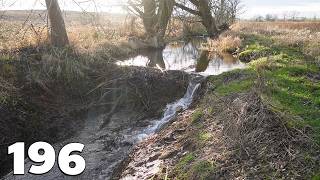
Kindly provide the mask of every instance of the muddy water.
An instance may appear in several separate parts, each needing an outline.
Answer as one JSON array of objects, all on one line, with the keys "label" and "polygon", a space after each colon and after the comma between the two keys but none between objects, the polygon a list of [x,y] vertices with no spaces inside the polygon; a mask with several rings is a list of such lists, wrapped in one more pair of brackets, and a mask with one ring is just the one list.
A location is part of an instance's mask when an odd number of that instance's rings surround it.
[{"label": "muddy water", "polygon": [[[128,107],[119,108],[115,113],[114,112],[106,125],[105,117],[109,115],[106,109],[102,108],[94,108],[89,112],[85,126],[83,130],[73,138],[55,145],[55,149],[59,149],[64,145],[73,142],[77,142],[85,144],[85,150],[81,155],[86,159],[86,169],[84,173],[77,177],[68,177],[62,174],[57,165],[48,173],[43,176],[37,176],[29,174],[22,176],[13,176],[10,174],[4,179],[31,179],[29,180],[45,179],[110,179],[118,164],[125,159],[134,145],[156,132],[165,124],[174,119],[177,113],[187,109],[191,104],[196,93],[205,77],[209,75],[216,75],[239,68],[243,68],[246,66],[231,56],[209,56],[208,52],[200,50],[200,43],[197,41],[186,43],[181,42],[169,45],[162,51],[151,51],[145,52],[140,55],[124,61],[116,62],[121,66],[136,66],[149,67],[159,69],[165,73],[169,70],[175,70],[187,72],[192,75],[187,91],[182,98],[168,104],[165,109],[162,117],[149,118],[145,119],[141,118],[139,113]],[[29,169],[31,162],[26,159],[26,169]]]}]

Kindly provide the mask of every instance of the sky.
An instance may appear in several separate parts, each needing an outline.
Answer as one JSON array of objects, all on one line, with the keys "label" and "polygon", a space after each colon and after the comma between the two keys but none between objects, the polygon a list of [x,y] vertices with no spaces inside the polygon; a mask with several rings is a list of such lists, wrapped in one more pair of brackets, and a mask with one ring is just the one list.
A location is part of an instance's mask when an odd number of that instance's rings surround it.
[{"label": "sky", "polygon": [[[298,12],[298,16],[305,17],[320,17],[320,0],[263,0],[265,1],[257,0],[241,0],[244,7],[241,14],[241,18],[252,18],[259,15],[265,16],[267,14],[277,15],[277,16],[281,17],[285,14],[289,14],[293,12]],[[67,10],[82,11],[83,9],[87,11],[92,11],[116,13],[123,13],[122,3],[126,0],[59,0],[60,5],[62,9]],[[14,10],[37,9],[45,9],[44,0],[0,0],[0,10]]]}]

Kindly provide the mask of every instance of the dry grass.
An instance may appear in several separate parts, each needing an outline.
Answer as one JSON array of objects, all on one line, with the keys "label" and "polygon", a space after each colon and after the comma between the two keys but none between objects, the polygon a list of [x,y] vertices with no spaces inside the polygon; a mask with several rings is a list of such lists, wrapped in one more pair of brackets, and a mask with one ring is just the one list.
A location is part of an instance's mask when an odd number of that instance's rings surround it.
[{"label": "dry grass", "polygon": [[[67,25],[67,29],[71,46],[63,49],[55,48],[49,46],[48,39],[48,34],[46,25],[42,24],[33,25],[28,21],[24,26],[20,21],[15,22],[3,21],[0,24],[0,65],[10,64],[11,60],[20,60],[29,64],[31,68],[28,71],[28,76],[32,82],[43,83],[50,81],[69,83],[77,82],[81,79],[86,78],[88,70],[94,66],[99,65],[103,66],[120,58],[128,57],[134,52],[126,43],[132,32],[127,29],[128,23],[106,21],[105,23],[94,26],[89,24],[85,25],[81,25],[78,23],[74,23]],[[16,76],[0,73],[1,77],[10,78]],[[1,90],[0,96],[5,97],[9,96]],[[5,85],[3,81],[0,81],[0,86]]]},{"label": "dry grass", "polygon": [[214,40],[208,40],[208,43],[210,51],[212,51],[222,53],[234,53],[241,45],[241,41],[240,37],[236,36],[228,35],[224,35],[226,36],[220,36],[218,39]]},{"label": "dry grass", "polygon": [[[97,48],[106,44],[110,44],[122,42],[127,40],[131,36],[139,36],[143,33],[141,28],[137,25],[131,27],[132,24],[138,24],[140,23],[135,23],[129,20],[125,20],[124,22],[119,22],[107,21],[98,24],[93,22],[89,24],[84,25],[79,22],[75,22],[67,24],[67,30],[71,45],[75,49],[79,52],[85,52],[90,53],[94,52]],[[24,23],[19,21],[9,21],[1,20],[0,25],[0,51],[11,51],[21,49],[28,47],[40,47],[48,44],[48,30],[45,24],[33,24],[33,22],[28,22]]]},{"label": "dry grass", "polygon": [[5,80],[1,77],[0,78],[0,104],[4,104],[9,102],[12,97],[16,95],[17,89],[17,88],[12,85],[12,84]]},{"label": "dry grass", "polygon": [[320,30],[320,21],[310,21],[298,22],[286,21],[266,22],[248,22],[244,21],[239,24],[238,24],[240,28],[253,29],[258,29],[262,30],[263,29],[267,31],[269,31],[273,29],[292,30],[307,30],[305,29],[315,32],[319,32]]},{"label": "dry grass", "polygon": [[314,22],[242,22],[238,23],[232,27],[232,31],[242,34],[253,34],[262,35],[270,38],[271,39],[275,40],[278,44],[290,47],[296,47],[302,50],[306,54],[314,57],[320,60],[320,22],[316,21]]}]

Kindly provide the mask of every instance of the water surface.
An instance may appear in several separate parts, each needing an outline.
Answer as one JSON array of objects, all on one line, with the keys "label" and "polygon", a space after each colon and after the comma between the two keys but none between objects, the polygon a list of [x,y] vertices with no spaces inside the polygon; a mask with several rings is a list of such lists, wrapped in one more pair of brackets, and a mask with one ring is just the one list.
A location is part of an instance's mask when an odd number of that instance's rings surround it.
[{"label": "water surface", "polygon": [[156,68],[164,70],[179,70],[192,73],[197,73],[204,76],[213,75],[218,75],[222,73],[237,69],[245,68],[245,64],[240,61],[229,54],[224,54],[220,55],[216,54],[213,55],[205,50],[201,47],[201,41],[197,40],[198,41],[192,41],[187,43],[183,42],[178,42],[173,44],[169,44],[164,50],[155,50],[143,52],[139,55],[135,57],[122,61],[118,61],[117,64],[123,66],[136,66],[149,67]]}]

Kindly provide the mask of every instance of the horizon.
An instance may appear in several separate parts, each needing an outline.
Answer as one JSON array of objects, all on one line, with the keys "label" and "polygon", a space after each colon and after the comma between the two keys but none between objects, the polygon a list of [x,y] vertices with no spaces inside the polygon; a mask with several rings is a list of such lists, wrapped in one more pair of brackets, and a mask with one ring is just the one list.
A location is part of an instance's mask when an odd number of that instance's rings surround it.
[{"label": "horizon", "polygon": [[[269,14],[281,18],[286,15],[294,14],[298,17],[314,18],[315,17],[320,18],[320,3],[315,0],[307,0],[303,2],[296,0],[283,0],[281,1],[271,0],[267,2],[263,2],[254,0],[243,0],[242,4],[244,7],[241,14],[238,18],[245,19],[250,19],[254,18],[258,16],[265,16]],[[59,1],[62,11],[75,11],[79,12],[83,11],[92,12],[106,12],[112,14],[126,14],[126,10],[124,9],[126,0],[90,0],[86,1],[74,0],[61,0]],[[19,0],[2,0],[0,6],[0,10],[4,11],[17,10],[45,10],[46,8],[43,0],[35,0],[31,1]]]}]

